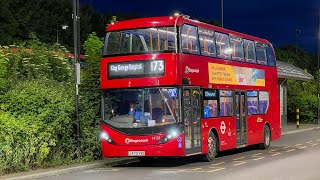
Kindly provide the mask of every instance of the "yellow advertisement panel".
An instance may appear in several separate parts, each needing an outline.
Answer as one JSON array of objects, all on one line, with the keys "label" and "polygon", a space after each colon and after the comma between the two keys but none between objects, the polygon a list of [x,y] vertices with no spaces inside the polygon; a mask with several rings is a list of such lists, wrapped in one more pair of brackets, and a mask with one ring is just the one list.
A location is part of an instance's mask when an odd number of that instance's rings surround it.
[{"label": "yellow advertisement panel", "polygon": [[241,67],[222,64],[212,63],[208,63],[209,81],[209,83],[218,84],[242,85],[255,86],[265,86],[265,71],[260,69]]}]

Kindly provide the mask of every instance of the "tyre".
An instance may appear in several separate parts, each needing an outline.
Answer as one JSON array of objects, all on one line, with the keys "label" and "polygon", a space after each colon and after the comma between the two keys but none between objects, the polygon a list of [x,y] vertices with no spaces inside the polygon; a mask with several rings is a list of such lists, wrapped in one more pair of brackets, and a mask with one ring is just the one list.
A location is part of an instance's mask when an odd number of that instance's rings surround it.
[{"label": "tyre", "polygon": [[203,155],[203,160],[209,162],[211,161],[216,157],[217,153],[217,138],[212,131],[211,133],[210,131],[208,138],[208,153]]},{"label": "tyre", "polygon": [[259,148],[262,149],[268,149],[270,147],[271,139],[271,133],[270,129],[268,125],[265,125],[264,128],[264,142],[261,144],[260,144]]}]

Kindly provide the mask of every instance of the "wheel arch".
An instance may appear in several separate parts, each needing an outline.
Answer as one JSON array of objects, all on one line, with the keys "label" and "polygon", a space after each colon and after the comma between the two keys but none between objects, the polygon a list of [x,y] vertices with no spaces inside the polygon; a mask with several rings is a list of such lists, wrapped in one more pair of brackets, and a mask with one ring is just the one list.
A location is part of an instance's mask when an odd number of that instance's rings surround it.
[{"label": "wheel arch", "polygon": [[217,148],[218,146],[217,151],[220,151],[220,143],[219,136],[217,131],[214,127],[212,128],[211,128],[208,134],[208,138],[211,131],[216,137],[217,139]]},{"label": "wheel arch", "polygon": [[267,126],[269,127],[270,133],[270,138],[272,141],[272,130],[269,122],[267,120],[264,124],[263,129],[263,133],[264,131],[264,127]]}]

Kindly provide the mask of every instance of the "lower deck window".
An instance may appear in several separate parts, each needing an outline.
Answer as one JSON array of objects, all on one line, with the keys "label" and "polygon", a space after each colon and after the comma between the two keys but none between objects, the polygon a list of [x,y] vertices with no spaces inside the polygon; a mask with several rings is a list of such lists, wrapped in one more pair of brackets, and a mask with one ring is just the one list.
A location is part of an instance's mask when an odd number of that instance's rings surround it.
[{"label": "lower deck window", "polygon": [[231,97],[220,97],[220,116],[230,116],[234,113],[232,112],[233,110],[233,98]]}]

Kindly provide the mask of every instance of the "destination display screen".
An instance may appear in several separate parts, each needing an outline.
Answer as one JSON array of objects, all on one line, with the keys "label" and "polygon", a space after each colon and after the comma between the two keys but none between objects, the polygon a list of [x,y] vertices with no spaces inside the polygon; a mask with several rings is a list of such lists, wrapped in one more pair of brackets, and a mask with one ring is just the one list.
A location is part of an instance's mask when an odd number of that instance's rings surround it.
[{"label": "destination display screen", "polygon": [[165,71],[165,65],[164,60],[152,60],[148,61],[133,61],[129,62],[113,63],[109,63],[107,69],[108,67],[108,76],[107,74],[108,79],[119,79],[123,78],[140,77],[148,77],[163,76]]},{"label": "destination display screen", "polygon": [[216,90],[204,90],[204,97],[202,97],[206,100],[216,99],[217,98],[217,94]]}]

